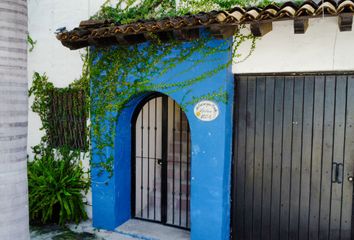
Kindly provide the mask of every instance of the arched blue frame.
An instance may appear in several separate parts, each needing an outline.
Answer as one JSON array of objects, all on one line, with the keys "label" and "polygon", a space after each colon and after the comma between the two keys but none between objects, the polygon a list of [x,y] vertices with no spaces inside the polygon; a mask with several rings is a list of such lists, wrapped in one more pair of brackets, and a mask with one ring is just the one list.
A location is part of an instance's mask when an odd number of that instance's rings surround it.
[{"label": "arched blue frame", "polygon": [[[203,240],[207,239],[220,240],[230,239],[230,180],[231,170],[233,111],[233,76],[231,70],[232,50],[232,38],[224,40],[209,39],[208,45],[223,48],[223,50],[215,52],[203,60],[198,52],[189,58],[200,60],[197,66],[188,71],[193,63],[188,59],[178,65],[172,70],[153,80],[155,84],[164,83],[167,78],[171,82],[176,82],[198,76],[204,73],[209,69],[215,68],[216,64],[224,64],[225,68],[202,81],[191,86],[172,92],[162,89],[154,89],[154,91],[160,92],[169,96],[182,106],[186,102],[193,102],[194,97],[207,96],[211,93],[221,91],[227,94],[228,100],[224,102],[217,102],[220,113],[216,120],[209,122],[204,122],[195,117],[193,112],[194,104],[186,105],[184,110],[190,124],[192,149],[191,174],[191,240]],[[112,230],[131,218],[131,122],[134,111],[147,93],[143,93],[131,100],[128,105],[119,115],[117,121],[114,147],[105,149],[105,154],[114,158],[113,178],[108,178],[108,172],[98,176],[99,169],[92,167],[93,215],[93,225],[97,228]],[[95,153],[95,147],[93,138],[92,163],[100,161],[99,157]],[[189,47],[189,43],[183,43],[185,48]],[[93,100],[100,96],[92,96]],[[172,54],[178,54],[177,50]],[[142,49],[145,44],[141,44]]]}]

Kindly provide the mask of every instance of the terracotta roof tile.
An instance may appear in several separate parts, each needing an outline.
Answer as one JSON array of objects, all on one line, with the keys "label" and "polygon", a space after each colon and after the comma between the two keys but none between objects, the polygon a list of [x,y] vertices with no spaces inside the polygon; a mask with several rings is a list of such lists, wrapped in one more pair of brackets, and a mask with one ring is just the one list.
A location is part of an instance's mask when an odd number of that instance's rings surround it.
[{"label": "terracotta roof tile", "polygon": [[[144,34],[148,32],[157,33],[205,27],[226,26],[234,26],[256,22],[256,23],[303,18],[311,18],[325,16],[337,16],[341,14],[354,14],[354,0],[344,0],[337,2],[330,0],[326,0],[323,2],[316,3],[312,1],[305,2],[299,6],[292,2],[287,2],[279,6],[271,4],[263,8],[259,8],[255,7],[247,9],[236,7],[229,10],[219,11],[203,12],[193,15],[190,14],[182,16],[162,19],[158,20],[141,20],[134,23],[119,25],[109,20],[102,20],[96,21],[92,20],[82,21],[79,27],[67,32],[58,33],[57,37],[63,45],[72,49],[76,49],[92,45],[100,45],[100,43],[108,45],[127,43],[125,44],[134,44],[135,42],[124,41],[125,37],[133,35]],[[134,37],[129,37],[129,39],[134,39]],[[117,39],[124,40],[119,42]]]}]

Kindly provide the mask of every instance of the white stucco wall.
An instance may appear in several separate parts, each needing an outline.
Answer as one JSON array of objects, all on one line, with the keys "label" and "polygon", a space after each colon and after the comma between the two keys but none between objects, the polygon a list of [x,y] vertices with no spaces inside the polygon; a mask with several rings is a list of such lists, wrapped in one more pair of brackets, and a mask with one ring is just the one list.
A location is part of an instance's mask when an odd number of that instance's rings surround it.
[{"label": "white stucco wall", "polygon": [[[81,20],[87,19],[97,11],[105,0],[76,0],[72,1],[52,0],[28,0],[29,27],[29,34],[37,43],[33,51],[28,54],[28,72],[29,84],[31,84],[33,72],[46,73],[50,80],[58,87],[65,87],[74,80],[80,77],[82,67],[82,63],[80,55],[80,51],[72,51],[62,46],[60,42],[56,39],[54,32],[59,28],[64,26],[70,29],[77,27]],[[40,142],[41,134],[39,130],[41,123],[37,115],[30,111],[29,112],[28,153],[32,158],[32,152],[30,148]],[[30,106],[33,100],[30,99]]]},{"label": "white stucco wall", "polygon": [[[239,64],[233,64],[233,73],[257,73],[276,72],[331,71],[354,71],[354,31],[340,33],[336,17],[329,18],[311,19],[309,24],[309,28],[305,34],[294,34],[293,21],[273,22],[273,31],[267,34],[257,42],[256,50],[246,61]],[[239,50],[245,55],[249,50],[249,44],[244,44]]]}]

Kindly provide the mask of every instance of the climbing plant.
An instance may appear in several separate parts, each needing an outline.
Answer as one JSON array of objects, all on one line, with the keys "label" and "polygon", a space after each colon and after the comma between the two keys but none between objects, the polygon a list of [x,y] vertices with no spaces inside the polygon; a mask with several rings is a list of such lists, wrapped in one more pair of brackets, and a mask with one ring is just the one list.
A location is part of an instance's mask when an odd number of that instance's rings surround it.
[{"label": "climbing plant", "polygon": [[[91,60],[90,67],[91,92],[92,100],[91,106],[92,134],[95,154],[101,157],[101,161],[97,164],[105,170],[112,173],[113,159],[111,156],[105,156],[105,152],[106,147],[113,147],[115,128],[117,118],[121,112],[129,103],[131,99],[142,93],[154,91],[162,91],[170,93],[183,89],[187,89],[194,84],[204,81],[227,67],[231,63],[221,64],[215,59],[215,68],[210,69],[196,77],[184,79],[178,82],[173,82],[167,77],[163,83],[155,83],[153,80],[163,75],[188,58],[192,64],[184,71],[177,74],[180,76],[193,69],[202,61],[216,52],[226,51],[230,50],[228,44],[222,44],[217,47],[211,47],[206,44],[211,40],[207,37],[198,39],[182,46],[182,43],[173,40],[166,43],[157,42],[127,47],[121,46],[117,46],[106,49],[92,49],[90,56]],[[226,101],[227,95],[221,91],[219,92],[212,92],[206,96],[196,96],[196,98],[204,98],[213,99],[217,101]],[[197,59],[190,59],[196,52],[200,57]],[[183,108],[191,102],[183,102],[182,106]]]},{"label": "climbing plant", "polygon": [[[68,87],[64,88],[55,88],[46,75],[35,72],[33,75],[32,85],[29,91],[29,96],[33,96],[32,111],[38,114],[42,122],[42,126],[40,130],[43,130],[45,134],[41,137],[41,143],[34,148],[49,148],[69,148],[72,150],[79,150],[79,152],[85,149],[88,144],[88,138],[85,138],[87,128],[85,131],[85,116],[88,116],[89,110],[87,105],[86,94],[82,87],[75,82]],[[80,135],[81,139],[73,139],[74,137],[78,137]],[[76,134],[77,130],[81,130],[80,132]]]},{"label": "climbing plant", "polygon": [[[234,36],[232,45],[225,44],[215,47],[210,46],[209,42],[211,37],[207,36],[185,43],[172,39],[167,42],[161,42],[158,37],[152,34],[148,43],[129,46],[113,46],[109,48],[89,48],[83,56],[84,63],[82,77],[73,83],[70,87],[78,88],[84,91],[88,97],[86,106],[90,109],[91,121],[90,135],[95,146],[94,150],[100,161],[92,164],[102,171],[99,173],[108,172],[112,177],[113,171],[113,158],[106,155],[106,148],[113,147],[116,122],[120,113],[129,103],[131,99],[144,92],[153,91],[162,91],[170,93],[183,89],[187,90],[194,84],[202,82],[224,69],[233,62],[238,63],[243,61],[249,57],[255,49],[257,39],[247,31],[243,31],[247,26],[240,26]],[[245,6],[256,5],[265,5],[271,2],[267,0],[260,1],[254,0],[183,0],[179,1],[171,0],[119,0],[117,4],[112,4],[110,0],[107,0],[98,13],[94,15],[91,19],[109,19],[121,24],[124,24],[140,20],[155,19],[205,11],[229,9],[237,5]],[[172,82],[167,79],[162,83],[154,83],[153,80],[163,75],[181,63],[187,60],[191,63],[189,68],[178,74],[182,75],[195,68],[200,62],[217,52],[233,51],[233,60],[225,64],[219,64],[216,59],[214,67],[192,78],[185,77],[178,82]],[[47,88],[52,88],[49,82],[43,84],[35,84],[31,92],[41,100],[34,103],[34,110],[41,109],[41,114],[47,114],[41,104],[46,102],[48,97],[47,93],[41,95],[37,93],[45,93]],[[190,100],[182,102],[182,108],[195,103],[202,99],[209,99],[221,102],[227,101],[228,96],[221,90],[202,96],[195,96]],[[249,52],[244,56],[239,55],[239,47],[246,42],[250,42]],[[43,122],[43,129],[49,129],[48,121],[41,117]],[[35,81],[47,80],[44,75],[41,80],[39,75],[35,75]],[[197,59],[192,58],[195,54],[201,57]]]},{"label": "climbing plant", "polygon": [[34,50],[35,46],[37,43],[37,41],[33,40],[33,38],[29,35],[27,35],[27,40],[28,48],[29,52],[32,52]]},{"label": "climbing plant", "polygon": [[132,0],[119,0],[117,4],[111,4],[112,0],[107,0],[103,5],[101,9],[97,14],[92,17],[95,19],[112,19],[119,23],[124,24],[144,19],[155,19],[178,16],[186,14],[193,14],[204,11],[205,12],[215,10],[222,10],[229,9],[235,6],[250,7],[256,5],[262,7],[274,2],[273,1],[267,0],[178,0],[180,1],[172,0],[144,0],[140,1]]},{"label": "climbing plant", "polygon": [[[92,143],[96,146],[93,150],[99,158],[98,162],[93,163],[94,167],[101,169],[100,173],[107,171],[112,177],[113,157],[106,155],[106,148],[113,147],[114,142],[116,122],[120,113],[129,103],[131,99],[144,92],[159,91],[170,93],[183,89],[189,90],[192,85],[202,82],[221,71],[230,65],[232,61],[225,64],[219,64],[217,59],[213,68],[206,71],[197,76],[190,78],[183,74],[196,68],[200,62],[218,52],[231,51],[230,46],[226,42],[216,47],[210,46],[211,36],[206,36],[187,43],[180,42],[173,39],[167,42],[161,42],[157,36],[151,34],[151,42],[142,44],[130,46],[116,46],[109,48],[91,48],[86,58],[84,76],[82,80],[86,84],[91,83],[91,129]],[[229,8],[236,4],[250,4],[250,1],[238,0],[220,0],[214,1],[208,0],[182,1],[176,6],[176,1],[166,0],[144,0],[139,3],[135,1],[123,0],[112,6],[108,0],[93,18],[98,19],[110,19],[122,24],[133,22],[142,19],[155,19],[189,13]],[[250,53],[244,57],[248,58],[255,48],[256,39],[253,35],[243,32],[245,26],[240,26],[234,37],[233,46],[233,62],[240,62],[244,60],[237,50],[246,40],[251,42]],[[154,83],[154,79],[160,77],[186,60],[193,63],[183,72],[178,74],[185,77],[178,82],[171,82],[168,78],[162,83]],[[214,100],[218,102],[226,102],[228,97],[225,92],[221,90],[201,96],[193,96],[191,100],[182,102],[181,107],[185,108],[188,104],[193,104],[203,99]],[[191,59],[196,55],[201,57],[197,59]]]},{"label": "climbing plant", "polygon": [[[35,72],[33,76],[33,80],[32,85],[29,91],[29,95],[33,97],[32,111],[38,114],[42,122],[42,129],[44,133],[39,144],[33,147],[34,157],[28,162],[29,204],[30,220],[31,224],[38,224],[57,223],[61,225],[74,221],[77,223],[81,220],[87,219],[85,208],[86,201],[84,195],[89,190],[89,174],[83,168],[81,160],[86,157],[82,153],[82,148],[74,147],[75,143],[72,138],[72,131],[65,132],[61,131],[61,136],[56,136],[60,129],[68,130],[77,124],[72,124],[73,119],[82,116],[84,111],[88,112],[88,109],[79,107],[81,103],[77,102],[75,98],[69,99],[66,97],[76,96],[78,91],[82,91],[80,87],[75,84],[63,89],[55,88],[46,75]],[[59,111],[53,109],[53,103],[57,104]],[[52,140],[62,138],[59,144]],[[81,139],[88,144],[88,138]],[[67,112],[71,113],[68,118]],[[67,109],[68,106],[73,109]],[[88,131],[83,128],[82,131]],[[65,96],[60,98],[57,96]]]}]

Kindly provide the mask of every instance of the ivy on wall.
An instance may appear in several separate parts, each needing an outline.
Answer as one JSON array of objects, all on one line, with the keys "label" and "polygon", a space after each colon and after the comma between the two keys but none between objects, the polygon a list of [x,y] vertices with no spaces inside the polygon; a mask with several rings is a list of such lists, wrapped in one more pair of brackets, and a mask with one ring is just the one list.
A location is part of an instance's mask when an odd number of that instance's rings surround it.
[{"label": "ivy on wall", "polygon": [[55,148],[60,155],[61,150],[67,151],[68,149],[77,153],[78,158],[80,157],[80,153],[86,150],[89,143],[89,138],[87,138],[89,132],[86,126],[86,119],[89,114],[89,109],[84,91],[79,84],[79,87],[75,82],[66,88],[55,88],[46,75],[35,72],[33,75],[33,80],[32,85],[29,91],[29,95],[34,97],[33,102],[31,107],[32,111],[38,114],[42,123],[40,130],[44,131],[44,134],[41,139],[41,143],[33,148],[35,154],[41,155],[44,152],[50,152]]},{"label": "ivy on wall", "polygon": [[[95,154],[101,157],[97,167],[102,167],[112,173],[113,160],[112,156],[105,156],[105,147],[113,147],[115,134],[115,127],[118,116],[127,105],[131,99],[143,93],[157,91],[162,91],[170,93],[183,89],[187,89],[194,84],[204,81],[210,77],[225,69],[231,62],[224,64],[218,64],[216,59],[215,68],[210,69],[196,77],[183,79],[178,82],[172,82],[167,77],[163,84],[152,81],[173,69],[179,64],[187,60],[191,62],[191,66],[177,75],[182,75],[195,68],[202,61],[216,52],[225,51],[231,51],[226,43],[218,47],[211,47],[206,44],[210,40],[207,36],[188,43],[188,47],[177,41],[172,41],[165,43],[158,42],[132,46],[128,47],[118,46],[106,49],[92,49],[90,66],[91,96],[94,100],[91,104],[91,130],[94,137],[92,141],[95,145]],[[209,96],[198,96],[194,100],[196,101],[201,98],[213,99],[217,101],[226,101],[227,97],[225,93],[221,92],[207,94]],[[190,59],[195,54],[201,56],[197,59]],[[185,102],[181,104],[182,108],[192,102]]]},{"label": "ivy on wall", "polygon": [[[164,83],[156,84],[153,80],[169,71],[179,64],[191,58],[196,53],[201,56],[200,60],[194,60],[188,69],[179,74],[183,74],[193,69],[204,59],[216,52],[232,50],[226,46],[212,47],[208,46],[209,36],[188,42],[188,48],[181,42],[173,40],[163,43],[151,33],[151,41],[143,44],[130,46],[115,46],[108,48],[89,48],[83,58],[84,63],[82,77],[71,85],[68,89],[73,88],[81,89],[88,96],[86,102],[87,112],[90,108],[91,122],[90,131],[94,141],[96,154],[100,157],[100,161],[93,166],[101,169],[100,173],[106,171],[113,175],[113,160],[111,156],[105,156],[106,147],[113,147],[116,122],[119,115],[132,98],[144,92],[164,90],[169,93],[189,88],[194,84],[201,82],[216,74],[232,63],[215,65],[214,69],[209,69],[196,77],[184,79],[179,82],[169,82],[168,78]],[[113,5],[108,1],[104,4],[99,12],[91,18],[98,19],[112,19],[122,24],[136,21],[142,19],[155,19],[202,11],[207,11],[230,8],[236,5],[265,5],[271,3],[267,1],[229,0],[180,0],[177,7],[175,0],[143,0],[138,3],[134,0],[120,0],[117,4]],[[48,101],[48,90],[54,88],[46,77],[35,73],[34,83],[29,93],[36,97],[32,108],[34,112],[38,112],[41,117],[44,130],[49,129],[51,124],[47,119],[48,111],[45,107]],[[252,53],[256,47],[257,38],[244,30],[247,26],[240,26],[234,37],[232,48],[234,62],[238,63],[246,60]],[[222,102],[227,101],[227,95],[222,90],[202,96],[194,96],[191,101],[182,102],[182,109],[203,99],[207,99]],[[246,42],[251,42],[250,52],[245,56],[239,55],[239,47]],[[44,144],[48,139],[48,134],[42,138]]]},{"label": "ivy on wall", "polygon": [[[77,223],[81,220],[87,219],[85,208],[86,201],[84,195],[88,190],[90,186],[89,175],[83,168],[81,159],[85,157],[82,153],[82,149],[88,145],[88,140],[85,125],[86,120],[83,116],[87,115],[88,110],[81,100],[83,95],[81,89],[74,86],[62,89],[55,88],[46,75],[42,75],[36,72],[33,76],[33,81],[32,86],[29,91],[29,95],[34,97],[32,107],[32,111],[38,114],[42,122],[42,129],[46,133],[42,136],[40,144],[33,147],[34,155],[34,159],[28,162],[29,206],[30,220],[31,224],[39,224],[56,223],[62,225],[66,223],[74,221]],[[73,127],[80,131],[72,132]],[[79,143],[77,137],[83,137]],[[77,121],[84,121],[79,123]]]},{"label": "ivy on wall", "polygon": [[37,43],[37,41],[33,40],[33,38],[29,35],[27,35],[27,41],[28,47],[28,51],[31,52],[33,51]]},{"label": "ivy on wall", "polygon": [[[91,131],[95,146],[94,153],[100,157],[100,161],[93,166],[102,169],[101,173],[107,170],[112,176],[113,156],[105,156],[107,147],[113,147],[114,142],[116,121],[119,115],[133,97],[145,92],[154,91],[163,91],[169,93],[189,88],[194,84],[204,81],[224,69],[233,62],[223,64],[215,64],[215,68],[209,69],[198,76],[171,83],[168,78],[163,84],[155,84],[153,80],[171,70],[179,64],[187,60],[191,61],[190,57],[196,53],[201,56],[199,60],[192,61],[191,66],[183,72],[179,73],[181,75],[193,69],[204,59],[217,52],[232,50],[225,46],[213,47],[208,46],[211,37],[200,38],[188,43],[188,48],[181,42],[173,40],[166,43],[160,42],[158,38],[151,34],[152,42],[143,45],[123,46],[117,46],[107,49],[91,48],[86,63],[87,71],[85,83],[91,83],[91,97],[95,99],[91,106]],[[249,5],[258,1],[234,0],[196,0],[190,1],[182,0],[176,7],[176,0],[144,0],[139,3],[135,1],[123,0],[112,6],[108,0],[93,18],[98,19],[111,19],[122,24],[128,23],[143,19],[155,19],[175,16],[183,14],[229,8],[235,5]],[[250,56],[256,47],[256,38],[252,35],[244,32],[245,26],[240,26],[234,37],[232,49],[234,62],[242,62]],[[191,101],[181,103],[182,109],[203,99],[213,100],[219,102],[224,102],[228,99],[226,93],[221,90],[217,92],[211,92],[204,96],[194,96]],[[248,55],[243,60],[237,49],[246,41],[251,41],[251,47]]]}]

